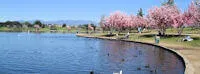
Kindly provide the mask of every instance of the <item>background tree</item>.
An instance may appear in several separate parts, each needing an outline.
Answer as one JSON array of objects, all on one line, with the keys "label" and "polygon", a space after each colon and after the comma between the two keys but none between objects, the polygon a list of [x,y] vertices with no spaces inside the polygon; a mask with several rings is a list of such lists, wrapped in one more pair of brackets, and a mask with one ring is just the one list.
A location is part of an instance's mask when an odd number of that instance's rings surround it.
[{"label": "background tree", "polygon": [[43,28],[46,26],[43,24],[42,23],[40,20],[36,20],[34,23],[34,25],[38,25]]},{"label": "background tree", "polygon": [[143,17],[144,13],[143,15],[143,11],[142,8],[140,8],[137,14],[137,16]]},{"label": "background tree", "polygon": [[4,23],[5,22],[0,22],[0,27],[6,27]]},{"label": "background tree", "polygon": [[4,24],[4,26],[11,27],[13,27],[12,21],[6,21]]},{"label": "background tree", "polygon": [[33,27],[33,26],[30,22],[26,21],[23,23],[29,27]]},{"label": "background tree", "polygon": [[143,29],[145,28],[147,23],[146,19],[144,19],[143,14],[144,16],[142,8],[140,8],[137,14],[137,17],[135,21],[137,26],[135,27]]},{"label": "background tree", "polygon": [[163,0],[165,1],[161,4],[164,5],[174,5],[175,4],[174,0]]},{"label": "background tree", "polygon": [[63,28],[66,27],[66,24],[63,24],[62,26]]},{"label": "background tree", "polygon": [[194,0],[194,3],[199,6],[200,6],[200,0]]},{"label": "background tree", "polygon": [[7,21],[3,24],[5,24],[5,26],[14,27],[21,28],[22,26],[22,24],[20,22],[16,21]]},{"label": "background tree", "polygon": [[92,23],[91,25],[90,23],[91,27],[93,27],[94,32],[96,32],[96,28],[97,26],[96,25]]},{"label": "background tree", "polygon": [[57,30],[57,26],[55,25],[51,25],[50,28],[50,30]]},{"label": "background tree", "polygon": [[88,24],[81,24],[83,25],[79,25],[78,27],[86,30],[86,33],[89,33],[88,29],[89,31],[88,26]]},{"label": "background tree", "polygon": [[106,29],[105,22],[106,22],[105,15],[102,15],[100,20],[99,24],[103,32],[103,34]]}]

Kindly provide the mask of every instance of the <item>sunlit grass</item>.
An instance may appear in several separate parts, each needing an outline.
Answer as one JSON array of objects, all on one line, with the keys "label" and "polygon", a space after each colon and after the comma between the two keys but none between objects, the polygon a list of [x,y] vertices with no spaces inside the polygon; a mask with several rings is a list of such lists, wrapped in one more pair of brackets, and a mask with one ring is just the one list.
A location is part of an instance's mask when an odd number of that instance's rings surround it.
[{"label": "sunlit grass", "polygon": [[[200,30],[198,29],[185,28],[182,35],[180,36],[177,35],[177,30],[175,29],[167,29],[166,36],[160,38],[160,42],[159,45],[175,48],[178,48],[183,49],[181,48],[188,49],[200,49],[200,36],[199,32]],[[141,34],[134,32],[130,33],[130,36],[128,40],[134,41],[145,42],[155,44],[155,36],[157,35],[157,31],[156,30],[152,30],[149,32],[141,33]],[[108,32],[108,31],[104,33],[100,33],[90,34],[98,37],[103,37],[110,32]],[[188,35],[189,35],[195,40],[191,41],[187,42],[188,41],[183,41],[183,37],[184,38]],[[127,33],[128,32],[122,32],[124,33],[120,33],[119,36],[112,36],[115,38],[120,38],[124,37]],[[114,34],[116,34],[119,32],[114,32]]]}]

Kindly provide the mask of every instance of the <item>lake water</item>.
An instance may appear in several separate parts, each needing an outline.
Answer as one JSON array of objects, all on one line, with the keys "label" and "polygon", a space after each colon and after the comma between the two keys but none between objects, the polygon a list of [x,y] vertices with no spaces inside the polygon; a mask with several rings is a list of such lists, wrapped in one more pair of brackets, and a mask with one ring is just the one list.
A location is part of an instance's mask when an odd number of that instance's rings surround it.
[{"label": "lake water", "polygon": [[184,74],[184,70],[185,68],[182,60],[180,59],[174,54],[170,52],[154,46],[128,42],[118,41],[114,41],[97,39],[77,37],[75,34],[49,33],[16,33],[0,32],[0,74],[89,74],[91,70],[96,74],[111,74],[114,72],[119,72],[121,69],[123,72],[123,74]]}]

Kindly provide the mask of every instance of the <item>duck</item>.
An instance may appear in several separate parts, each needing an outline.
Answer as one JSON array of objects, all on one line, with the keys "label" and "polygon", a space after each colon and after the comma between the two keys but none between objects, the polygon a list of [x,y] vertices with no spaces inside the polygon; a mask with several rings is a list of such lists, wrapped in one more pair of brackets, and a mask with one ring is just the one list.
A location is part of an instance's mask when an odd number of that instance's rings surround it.
[{"label": "duck", "polygon": [[122,74],[122,70],[121,69],[119,73],[115,73],[115,72],[112,74]]}]

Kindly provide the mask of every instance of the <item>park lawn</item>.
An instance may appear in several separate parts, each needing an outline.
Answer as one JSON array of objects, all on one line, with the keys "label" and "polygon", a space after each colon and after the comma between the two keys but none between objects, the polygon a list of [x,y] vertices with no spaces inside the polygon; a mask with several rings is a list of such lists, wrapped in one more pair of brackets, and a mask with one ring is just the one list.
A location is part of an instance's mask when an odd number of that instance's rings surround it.
[{"label": "park lawn", "polygon": [[[4,27],[0,27],[0,31],[3,32],[26,32],[31,31],[29,32],[34,32],[37,30],[34,28],[12,28]],[[78,31],[76,29],[72,29],[69,31],[68,32],[67,28],[58,27],[60,28],[56,28],[56,32],[60,32],[69,33],[75,33]],[[51,29],[47,27],[45,28],[41,28],[40,27],[39,32],[51,32]],[[80,30],[85,32],[87,30]]]},{"label": "park lawn", "polygon": [[[184,28],[182,34],[200,34],[200,28]],[[166,33],[178,33],[178,30],[175,28],[170,28],[166,30]]]},{"label": "park lawn", "polygon": [[[194,40],[189,42],[185,41],[182,41],[182,39],[186,36],[182,36],[178,37],[180,36],[174,37],[161,37],[160,39],[160,43],[158,44],[164,46],[174,48],[178,49],[176,48],[181,49],[200,49],[200,36],[195,36],[191,35],[191,36]],[[154,39],[155,41],[155,36],[151,36],[149,37],[144,35],[148,35],[149,34],[144,34],[142,35],[141,33],[140,35],[130,36],[130,39],[128,40],[137,41],[151,43],[155,44],[153,43],[155,43]]]},{"label": "park lawn", "polygon": [[0,31],[8,31],[12,29],[5,27],[0,27]]},{"label": "park lawn", "polygon": [[[165,34],[170,35],[166,37],[162,37],[161,36],[159,45],[172,48],[177,49],[200,49],[200,34],[194,34],[198,32],[196,31],[200,31],[198,30],[197,30],[190,32],[192,30],[188,29],[188,30],[186,29],[182,36],[176,36],[176,34],[178,33],[170,33],[169,31]],[[155,35],[157,34],[156,31],[152,31],[148,33],[140,33],[142,34],[136,33],[130,33],[130,36],[128,40],[132,41],[143,42],[155,44]],[[182,41],[182,40],[185,36],[189,35],[184,33],[188,32],[187,33],[189,32],[193,34],[188,34],[192,37],[191,38],[195,39],[194,40],[189,42],[185,41]],[[101,37],[105,37],[106,34],[108,34],[108,32],[104,33],[97,33],[91,34],[92,36]],[[126,33],[123,33],[119,34],[119,36],[113,36],[113,38],[119,38],[124,37]],[[175,36],[173,36],[174,34]]]},{"label": "park lawn", "polygon": [[0,27],[0,31],[3,32],[16,32],[25,31],[27,29],[23,28],[12,28],[4,27]]},{"label": "park lawn", "polygon": [[39,31],[42,32],[49,32],[50,30],[50,28],[40,28]]}]

